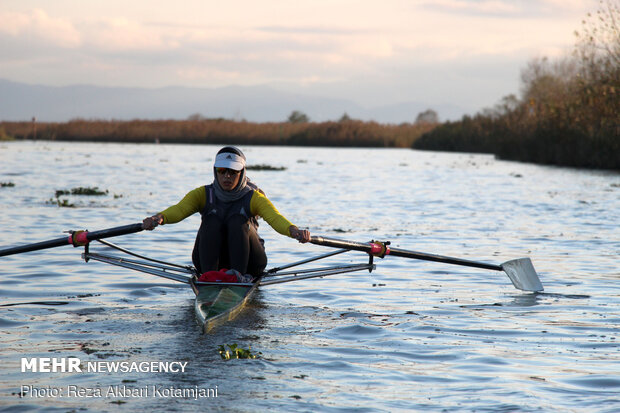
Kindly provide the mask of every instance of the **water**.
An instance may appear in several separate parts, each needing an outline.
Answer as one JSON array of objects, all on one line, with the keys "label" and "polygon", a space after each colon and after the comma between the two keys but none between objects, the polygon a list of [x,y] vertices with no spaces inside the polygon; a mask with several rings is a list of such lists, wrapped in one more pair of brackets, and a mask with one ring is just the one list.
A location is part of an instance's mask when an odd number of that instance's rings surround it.
[{"label": "water", "polygon": [[[240,317],[208,335],[201,335],[193,317],[193,293],[184,285],[100,263],[83,263],[80,249],[65,247],[0,258],[0,301],[0,327],[0,411],[66,411],[86,408],[90,411],[351,411],[620,411],[620,175],[499,161],[485,155],[451,154],[405,150],[244,147],[249,163],[287,167],[285,172],[256,171],[249,174],[287,218],[317,234],[361,241],[383,238],[402,248],[495,263],[529,255],[540,275],[546,292],[534,295],[516,290],[504,273],[391,257],[377,261],[377,270],[263,287]],[[57,238],[66,229],[100,229],[133,223],[180,200],[187,191],[212,180],[211,166],[216,146],[89,144],[38,142],[0,143],[0,182],[13,182],[15,187],[0,187],[0,247]],[[196,215],[178,224],[113,239],[119,245],[164,260],[188,264],[199,219]],[[188,362],[185,373],[137,372],[21,373],[21,357],[78,357],[84,365],[89,361],[150,362]],[[325,248],[301,244],[277,234],[262,222],[261,235],[265,238],[271,265],[278,265],[325,252]],[[60,208],[53,201],[55,191],[81,186],[108,190],[106,197],[66,197],[76,208]],[[258,359],[222,361],[217,346],[234,343],[251,350]],[[173,397],[153,393],[153,389],[206,389],[209,398]],[[19,397],[23,386],[33,386],[43,393],[57,389],[62,396]],[[102,397],[68,396],[69,386],[103,391]],[[133,397],[104,392],[122,387],[151,392]],[[343,263],[365,262],[364,254],[352,253]]]}]

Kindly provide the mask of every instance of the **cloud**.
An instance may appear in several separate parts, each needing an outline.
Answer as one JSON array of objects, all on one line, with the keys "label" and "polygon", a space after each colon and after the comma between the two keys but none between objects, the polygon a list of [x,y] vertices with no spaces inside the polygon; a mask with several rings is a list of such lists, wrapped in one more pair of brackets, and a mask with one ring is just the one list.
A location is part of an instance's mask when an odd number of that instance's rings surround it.
[{"label": "cloud", "polygon": [[47,44],[59,47],[68,48],[76,47],[80,45],[82,41],[81,34],[69,20],[49,16],[44,10],[38,9],[25,12],[0,12],[0,34],[9,38],[15,39],[22,38],[34,42]]},{"label": "cloud", "polygon": [[368,31],[359,29],[342,28],[330,26],[293,26],[274,25],[268,26],[257,27],[256,30],[269,33],[284,34],[302,34],[325,35],[354,35],[362,33],[368,34]]},{"label": "cloud", "polygon": [[435,0],[423,4],[423,7],[428,9],[451,13],[462,14],[484,15],[497,16],[509,16],[513,17],[517,14],[522,14],[522,9],[518,3],[513,1],[509,3],[497,0],[484,0],[480,1],[462,0]]},{"label": "cloud", "polygon": [[432,1],[425,1],[420,5],[423,8],[440,12],[463,15],[484,16],[510,18],[528,17],[535,18],[582,13],[584,9],[584,0],[434,0]]},{"label": "cloud", "polygon": [[123,17],[105,17],[83,28],[86,40],[90,44],[103,50],[112,51],[132,51],[139,50],[143,51],[162,50],[168,50],[176,48],[180,46],[180,42],[178,38],[178,30],[163,30],[157,26],[143,24],[138,21]]},{"label": "cloud", "polygon": [[[343,97],[358,96],[368,104],[417,98],[464,102],[482,100],[486,102],[516,89],[519,69],[531,58],[544,54],[559,54],[573,43],[572,34],[587,11],[595,9],[597,0],[392,0],[385,2],[358,0],[295,2],[258,2],[213,4],[199,0],[151,7],[150,2],[111,0],[98,3],[92,8],[77,10],[69,0],[33,0],[25,5],[16,0],[13,11],[6,11],[8,6],[0,5],[0,78],[59,85],[86,83],[101,85],[156,87],[174,85],[197,87],[273,84],[321,91],[326,94]],[[39,4],[39,10],[24,10],[32,4]]]},{"label": "cloud", "polygon": [[138,51],[169,50],[179,47],[187,29],[172,29],[167,30],[148,24],[144,24],[126,17],[93,17],[84,20],[78,19],[71,20],[62,18],[53,17],[40,8],[21,12],[0,11],[0,36],[12,41],[32,46],[52,46],[70,49],[83,48],[84,52],[95,47],[99,51]]}]

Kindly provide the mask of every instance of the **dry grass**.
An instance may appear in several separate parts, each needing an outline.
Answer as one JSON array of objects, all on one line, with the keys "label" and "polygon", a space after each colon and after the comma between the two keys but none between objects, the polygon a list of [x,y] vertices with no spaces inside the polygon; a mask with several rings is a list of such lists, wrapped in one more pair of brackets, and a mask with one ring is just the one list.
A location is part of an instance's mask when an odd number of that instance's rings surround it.
[{"label": "dry grass", "polygon": [[137,120],[127,121],[87,120],[80,119],[62,123],[36,123],[36,134],[33,122],[1,122],[0,127],[17,139],[40,139],[47,140],[144,143],[143,142],[220,144],[279,145],[320,146],[405,147],[410,147],[418,137],[434,128],[437,124],[413,124],[387,125],[371,122],[348,120],[338,122],[308,123],[262,123],[242,122],[220,119],[194,120]]}]

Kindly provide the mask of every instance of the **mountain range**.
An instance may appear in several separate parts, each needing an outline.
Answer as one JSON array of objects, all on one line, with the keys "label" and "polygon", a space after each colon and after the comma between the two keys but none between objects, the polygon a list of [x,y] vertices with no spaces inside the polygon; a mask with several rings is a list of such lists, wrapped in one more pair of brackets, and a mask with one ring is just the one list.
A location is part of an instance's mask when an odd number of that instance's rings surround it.
[{"label": "mountain range", "polygon": [[230,86],[218,88],[167,87],[154,89],[121,87],[105,87],[89,85],[51,86],[26,84],[0,79],[0,121],[18,121],[31,120],[34,116],[38,121],[63,122],[76,118],[125,120],[134,119],[185,119],[192,115],[199,115],[205,118],[221,118],[259,122],[284,122],[295,109],[302,112],[313,121],[339,120],[345,112],[350,118],[383,123],[394,123],[413,122],[420,112],[431,109],[438,113],[440,120],[451,120],[460,118],[467,110],[452,104],[432,105],[413,101],[373,107],[364,107],[350,100],[325,97],[282,91],[270,86]]}]

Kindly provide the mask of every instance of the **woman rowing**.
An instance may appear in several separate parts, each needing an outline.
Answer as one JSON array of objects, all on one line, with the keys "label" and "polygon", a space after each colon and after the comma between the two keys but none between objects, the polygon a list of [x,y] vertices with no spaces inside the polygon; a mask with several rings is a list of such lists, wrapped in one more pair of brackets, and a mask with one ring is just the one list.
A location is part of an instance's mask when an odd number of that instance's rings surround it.
[{"label": "woman rowing", "polygon": [[144,229],[151,230],[160,225],[177,223],[197,212],[201,213],[202,221],[198,231],[192,255],[192,262],[200,274],[225,268],[235,270],[242,274],[250,274],[255,278],[261,275],[267,264],[267,260],[262,239],[259,238],[257,231],[258,224],[257,217],[261,217],[278,232],[304,243],[310,240],[309,230],[301,230],[281,215],[265,195],[246,175],[246,158],[239,148],[229,146],[221,149],[215,157],[213,183],[192,190],[178,203],[157,214],[143,220]]}]

